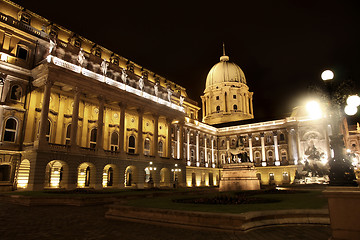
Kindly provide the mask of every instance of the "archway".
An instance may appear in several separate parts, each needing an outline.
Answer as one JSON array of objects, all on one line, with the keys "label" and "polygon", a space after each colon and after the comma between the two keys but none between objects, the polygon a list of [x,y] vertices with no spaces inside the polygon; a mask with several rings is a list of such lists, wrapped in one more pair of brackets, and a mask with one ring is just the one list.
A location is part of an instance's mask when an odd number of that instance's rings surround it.
[{"label": "archway", "polygon": [[82,188],[93,188],[95,185],[96,170],[95,166],[91,163],[87,163],[87,162],[79,165],[78,172],[78,176],[77,187]]},{"label": "archway", "polygon": [[103,175],[102,184],[103,188],[114,187],[116,187],[119,181],[119,176],[116,165],[112,164],[109,164],[105,166],[103,170]]},{"label": "archway", "polygon": [[165,168],[162,168],[160,171],[160,187],[170,187],[171,183],[170,185],[170,173],[169,169]]},{"label": "archway", "polygon": [[22,160],[17,174],[17,188],[20,189],[25,189],[29,186],[28,185],[30,170],[30,161],[26,159]]},{"label": "archway", "polygon": [[136,167],[134,166],[128,166],[125,171],[125,187],[136,187],[137,180],[137,176]]},{"label": "archway", "polygon": [[45,174],[45,187],[54,188],[65,188],[67,183],[68,173],[68,167],[66,163],[62,161],[57,160],[53,160],[47,164]]}]

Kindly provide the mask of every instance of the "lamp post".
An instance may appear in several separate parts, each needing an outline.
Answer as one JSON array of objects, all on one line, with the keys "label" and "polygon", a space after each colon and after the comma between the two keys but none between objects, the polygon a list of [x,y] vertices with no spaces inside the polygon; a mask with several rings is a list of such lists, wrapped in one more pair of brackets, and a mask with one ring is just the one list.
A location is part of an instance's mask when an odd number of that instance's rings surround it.
[{"label": "lamp post", "polygon": [[331,128],[330,143],[333,153],[330,157],[329,163],[330,169],[329,177],[330,181],[330,185],[337,186],[352,186],[357,185],[353,167],[350,161],[346,157],[344,153],[344,144],[342,135],[340,133],[340,128],[342,120],[342,114],[340,110],[340,104],[334,96],[335,93],[332,85],[331,81],[334,77],[334,73],[330,70],[325,70],[321,75],[322,80],[324,81],[328,88],[329,99],[328,114],[330,118]]}]

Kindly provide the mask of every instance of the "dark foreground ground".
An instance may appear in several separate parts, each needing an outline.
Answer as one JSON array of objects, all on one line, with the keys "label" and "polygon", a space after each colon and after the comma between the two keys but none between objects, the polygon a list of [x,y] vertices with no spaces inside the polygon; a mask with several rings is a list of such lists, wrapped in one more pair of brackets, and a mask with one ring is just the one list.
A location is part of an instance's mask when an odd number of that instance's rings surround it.
[{"label": "dark foreground ground", "polygon": [[314,226],[306,225],[284,226],[279,226],[260,228],[245,232],[224,232],[178,228],[163,226],[112,220],[105,219],[106,206],[89,206],[83,207],[61,206],[45,206],[27,207],[0,202],[0,240],[14,240],[19,239],[23,240],[34,239],[38,240],[47,239],[57,240],[58,239],[74,240],[87,239],[119,239],[124,240],[129,239],[134,240],[138,239],[143,240],[160,240],[164,239],[169,240],[203,239],[230,240],[234,239],[263,240],[275,240],[282,239],[291,240],[295,239],[308,240],[327,240],[331,234],[330,226]]}]

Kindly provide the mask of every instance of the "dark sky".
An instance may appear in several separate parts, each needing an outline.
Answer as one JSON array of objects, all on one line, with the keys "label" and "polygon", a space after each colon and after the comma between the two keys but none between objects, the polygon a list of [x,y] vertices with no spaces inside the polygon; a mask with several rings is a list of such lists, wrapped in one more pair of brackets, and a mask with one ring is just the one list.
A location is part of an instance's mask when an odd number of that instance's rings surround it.
[{"label": "dark sky", "polygon": [[99,44],[185,87],[190,97],[199,102],[205,86],[206,76],[211,67],[218,62],[222,52],[222,42],[225,42],[226,52],[230,59],[241,67],[245,74],[250,91],[254,92],[254,113],[256,119],[286,117],[307,93],[309,86],[322,85],[320,75],[323,70],[330,68],[335,72],[335,82],[339,83],[350,78],[354,84],[353,90],[358,94],[360,87],[360,44],[359,29],[360,15],[355,1],[324,1],[320,0],[314,1],[299,0],[279,1],[175,1],[158,2],[154,1],[69,1],[38,1],[14,1],[22,6]]}]

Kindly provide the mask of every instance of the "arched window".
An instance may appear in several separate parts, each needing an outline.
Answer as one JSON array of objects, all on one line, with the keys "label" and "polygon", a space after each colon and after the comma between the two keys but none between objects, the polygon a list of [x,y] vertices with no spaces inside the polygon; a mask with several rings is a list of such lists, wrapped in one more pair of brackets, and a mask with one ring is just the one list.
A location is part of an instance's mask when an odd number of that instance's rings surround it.
[{"label": "arched window", "polygon": [[3,141],[8,142],[14,142],[16,141],[17,129],[17,121],[13,118],[9,118],[6,120],[4,133],[3,140]]},{"label": "arched window", "polygon": [[69,145],[70,143],[71,129],[71,124],[68,124],[66,131],[65,142],[66,145]]},{"label": "arched window", "polygon": [[220,106],[217,106],[216,108],[216,112],[220,112]]},{"label": "arched window", "polygon": [[268,160],[268,164],[271,165],[273,165],[274,161],[274,155],[272,150],[268,150],[270,151],[267,151]]},{"label": "arched window", "polygon": [[158,154],[160,157],[163,156],[163,143],[164,142],[160,141],[158,143]]},{"label": "arched window", "polygon": [[222,140],[221,142],[221,146],[224,147],[225,147],[225,140]]},{"label": "arched window", "polygon": [[221,154],[221,160],[222,164],[226,164],[226,161],[225,154]]},{"label": "arched window", "polygon": [[287,151],[284,149],[282,149],[281,152],[281,161],[286,162],[287,160]]},{"label": "arched window", "polygon": [[[234,111],[237,111],[237,105],[236,104],[234,105],[233,106]],[[236,96],[235,94],[234,96]]]},{"label": "arched window", "polygon": [[146,138],[144,142],[144,155],[150,155],[150,139],[148,138]]},{"label": "arched window", "polygon": [[135,153],[135,137],[132,135],[131,135],[128,140],[128,152],[131,153]]},{"label": "arched window", "polygon": [[117,132],[113,132],[111,135],[110,148],[111,151],[117,151],[119,146],[118,147],[119,143],[118,141],[119,137]]},{"label": "arched window", "polygon": [[13,86],[12,86],[10,95],[10,99],[18,101],[20,101],[22,96],[22,89],[19,85],[15,85]]},{"label": "arched window", "polygon": [[203,163],[204,163],[204,153],[202,150],[200,153],[200,162]]},{"label": "arched window", "polygon": [[90,147],[91,149],[95,149],[97,140],[97,129],[95,128],[93,128],[90,133]]}]

